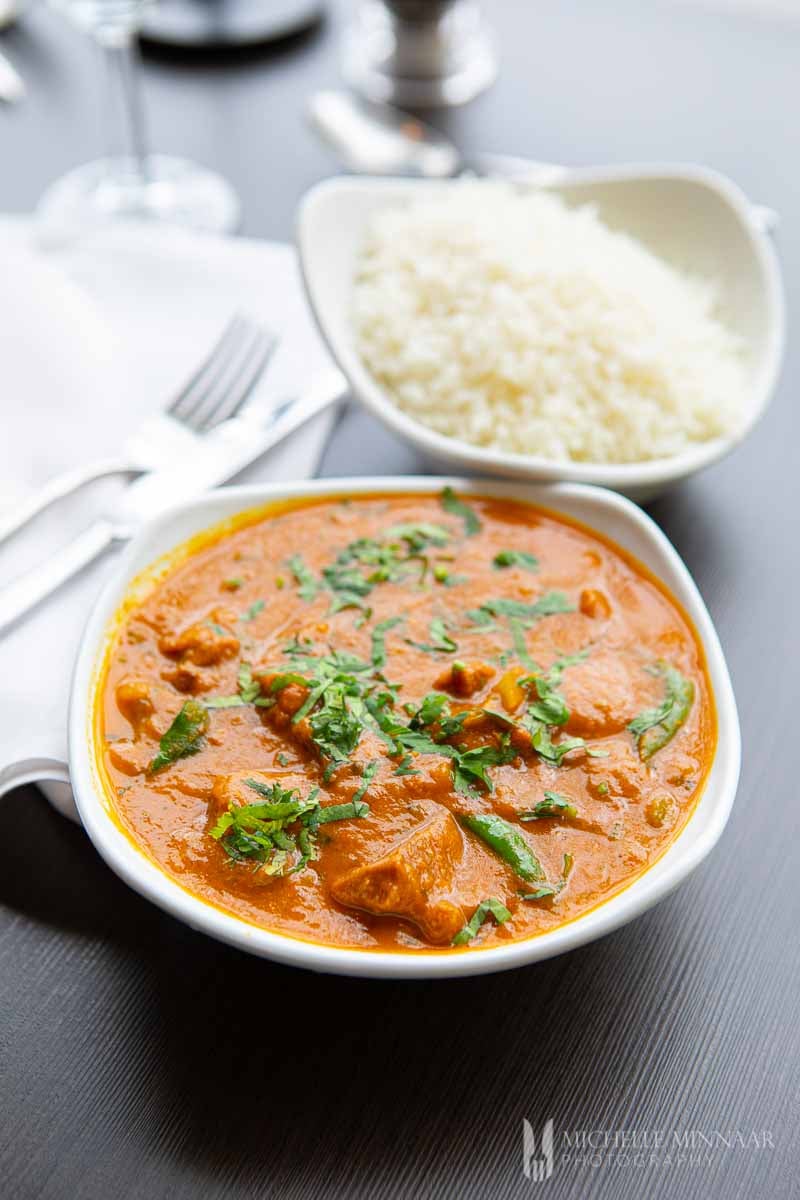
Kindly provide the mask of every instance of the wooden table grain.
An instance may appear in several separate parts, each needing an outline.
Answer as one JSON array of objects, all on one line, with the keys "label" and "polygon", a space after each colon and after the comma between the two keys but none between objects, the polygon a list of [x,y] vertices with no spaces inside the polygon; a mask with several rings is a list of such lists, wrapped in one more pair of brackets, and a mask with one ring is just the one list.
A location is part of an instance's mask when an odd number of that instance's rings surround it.
[{"label": "wooden table grain", "polygon": [[[800,1069],[798,893],[800,827],[795,732],[800,656],[797,635],[800,362],[791,338],[781,388],[763,424],[731,458],[653,505],[651,511],[687,562],[709,605],[727,654],[740,707],[744,770],[731,824],[710,859],[673,895],[641,920],[593,945],[540,966],[483,979],[408,984],[327,978],[259,962],[191,932],[132,893],[104,866],[81,831],[57,817],[33,788],[22,789],[0,802],[0,1195],[6,1200],[215,1200],[219,1198],[432,1197],[787,1198],[799,1195]],[[778,238],[791,312],[800,282],[800,162],[796,132],[800,22],[685,3],[505,0],[488,6],[500,36],[504,66],[495,89],[442,124],[466,145],[576,163],[635,160],[700,160],[733,175],[751,196],[782,213]],[[305,129],[302,106],[311,88],[335,82],[343,5],[317,34],[269,52],[204,59],[149,58],[145,72],[151,123],[158,146],[207,161],[233,180],[245,202],[245,232],[287,239],[298,195],[334,165]],[[29,82],[25,105],[0,112],[0,208],[25,211],[53,175],[95,154],[99,119],[90,49],[53,14],[39,9],[1,41]],[[341,422],[324,462],[324,474],[420,471],[427,467],[365,415],[352,411]],[[522,1127],[527,1118],[537,1139],[552,1118],[557,1157],[551,1179],[537,1184],[523,1175]],[[47,687],[47,665],[32,652],[30,667]]]}]

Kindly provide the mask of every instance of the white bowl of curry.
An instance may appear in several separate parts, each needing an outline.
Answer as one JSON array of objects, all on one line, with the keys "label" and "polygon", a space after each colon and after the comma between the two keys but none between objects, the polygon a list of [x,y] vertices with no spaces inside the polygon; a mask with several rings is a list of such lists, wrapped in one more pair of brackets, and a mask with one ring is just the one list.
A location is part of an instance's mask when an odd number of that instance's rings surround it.
[{"label": "white bowl of curry", "polygon": [[662,898],[706,856],[722,832],[735,794],[740,755],[738,718],[729,676],[711,619],[684,565],[653,522],[625,498],[590,487],[418,478],[379,478],[226,489],[157,519],[132,544],[90,617],[78,659],[70,717],[71,777],[81,820],[104,859],[135,889],[191,926],[258,955],[315,970],[365,976],[432,977],[464,975],[513,968],[561,953],[617,928]]}]

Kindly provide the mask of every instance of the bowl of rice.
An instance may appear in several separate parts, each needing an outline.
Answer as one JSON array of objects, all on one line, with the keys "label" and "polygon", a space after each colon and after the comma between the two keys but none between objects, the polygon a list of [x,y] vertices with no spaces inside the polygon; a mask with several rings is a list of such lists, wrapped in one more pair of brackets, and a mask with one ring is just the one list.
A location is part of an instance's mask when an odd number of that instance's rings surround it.
[{"label": "bowl of rice", "polygon": [[325,181],[306,195],[299,212],[298,239],[306,290],[323,335],[357,397],[395,432],[411,441],[429,458],[476,471],[546,481],[559,479],[600,484],[644,500],[725,455],[746,435],[764,411],[776,384],[783,352],[784,312],[779,266],[771,241],[741,191],[726,178],[701,168],[620,169],[576,171],[552,187],[477,179],[440,182],[350,177]]}]

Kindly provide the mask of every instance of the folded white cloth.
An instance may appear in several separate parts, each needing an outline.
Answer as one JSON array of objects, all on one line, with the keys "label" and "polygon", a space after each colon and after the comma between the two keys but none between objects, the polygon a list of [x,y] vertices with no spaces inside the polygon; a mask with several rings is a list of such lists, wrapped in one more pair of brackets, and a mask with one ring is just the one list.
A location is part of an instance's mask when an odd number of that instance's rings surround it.
[{"label": "folded white cloth", "polygon": [[[44,255],[33,246],[28,222],[6,217],[0,227],[0,511],[54,472],[119,451],[121,439],[143,416],[162,407],[213,345],[214,339],[237,309],[260,317],[280,338],[278,350],[254,393],[252,404],[264,407],[299,392],[330,364],[306,307],[294,252],[288,245],[202,237],[176,232],[133,230],[99,233],[58,255]],[[72,665],[84,620],[111,564],[107,558],[85,572],[0,640],[0,794],[19,783],[42,776],[45,762],[66,761],[66,718]],[[103,498],[123,484],[117,480],[95,485],[74,500],[58,506],[0,549],[0,586],[84,528],[102,510]],[[281,480],[313,475],[335,416],[329,412],[316,418],[248,471],[246,479]]]}]

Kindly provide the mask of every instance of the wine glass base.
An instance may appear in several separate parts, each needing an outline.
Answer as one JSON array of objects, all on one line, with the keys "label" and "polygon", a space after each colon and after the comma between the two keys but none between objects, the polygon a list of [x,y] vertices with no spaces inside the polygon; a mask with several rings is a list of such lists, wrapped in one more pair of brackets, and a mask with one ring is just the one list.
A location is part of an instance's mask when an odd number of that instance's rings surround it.
[{"label": "wine glass base", "polygon": [[275,41],[299,34],[321,20],[323,13],[323,0],[200,0],[160,0],[155,4],[150,4],[143,11],[139,27],[140,39],[165,46],[205,49],[246,46]]},{"label": "wine glass base", "polygon": [[144,177],[130,159],[103,159],[76,168],[50,185],[39,202],[37,213],[42,240],[51,243],[67,241],[112,223],[138,223],[158,225],[174,225],[202,232],[222,234],[236,231],[240,221],[240,204],[232,187],[216,173],[185,160],[155,154],[147,159]]}]

